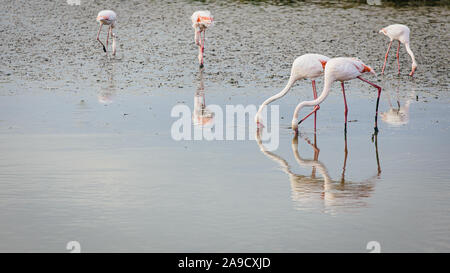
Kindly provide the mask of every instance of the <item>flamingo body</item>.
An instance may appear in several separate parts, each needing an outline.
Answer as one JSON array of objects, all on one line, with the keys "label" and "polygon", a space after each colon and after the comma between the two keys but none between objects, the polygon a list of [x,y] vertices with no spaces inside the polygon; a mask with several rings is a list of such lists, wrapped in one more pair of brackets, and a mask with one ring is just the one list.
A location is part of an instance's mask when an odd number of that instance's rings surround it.
[{"label": "flamingo body", "polygon": [[97,16],[97,22],[102,23],[100,24],[111,25],[113,28],[115,25],[117,16],[115,12],[111,10],[103,10],[99,12]]},{"label": "flamingo body", "polygon": [[412,61],[412,69],[409,75],[413,76],[415,71],[417,67],[417,63],[415,59],[414,55],[410,47],[410,30],[408,26],[400,24],[393,24],[381,29],[379,32],[385,35],[390,38],[390,42],[386,53],[385,58],[384,64],[381,72],[383,75],[389,51],[393,41],[395,40],[399,41],[397,52],[398,74],[400,74],[399,51],[400,47],[400,43],[404,44],[407,52],[410,56]]},{"label": "flamingo body", "polygon": [[368,66],[367,66],[360,60],[355,58],[341,57],[337,57],[339,58],[334,58],[328,61],[325,72],[325,77],[332,81],[346,81],[354,79],[366,72],[370,72],[374,73],[374,70]]},{"label": "flamingo body", "polygon": [[213,17],[209,11],[205,10],[203,11],[197,11],[193,13],[191,17],[192,23],[192,27],[195,29],[199,27],[200,28],[207,28],[213,25]]},{"label": "flamingo body", "polygon": [[386,27],[380,30],[380,32],[389,37],[391,41],[395,40],[399,40],[402,43],[409,43],[409,39],[410,29],[406,25],[398,24],[394,24]]},{"label": "flamingo body", "polygon": [[294,78],[295,80],[306,79],[313,79],[323,75],[324,69],[326,63],[330,58],[326,56],[318,54],[304,54],[294,60],[291,71],[291,78]]}]

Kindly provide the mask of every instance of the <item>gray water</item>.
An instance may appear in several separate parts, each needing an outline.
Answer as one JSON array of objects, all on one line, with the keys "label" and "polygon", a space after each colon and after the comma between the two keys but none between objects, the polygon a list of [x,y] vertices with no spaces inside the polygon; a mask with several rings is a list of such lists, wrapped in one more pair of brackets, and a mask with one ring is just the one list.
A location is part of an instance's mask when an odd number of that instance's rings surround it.
[{"label": "gray water", "polygon": [[[234,2],[82,1],[80,6],[70,6],[64,1],[1,1],[0,132],[0,251],[66,252],[67,241],[79,241],[83,252],[109,251],[192,252],[322,252],[339,251],[366,252],[367,241],[379,241],[382,252],[448,252],[450,248],[450,193],[448,159],[450,130],[448,74],[449,10],[447,6],[371,6],[363,4],[342,5],[307,3],[283,6],[266,3]],[[192,107],[199,88],[203,83],[206,104],[229,105],[258,104],[285,86],[293,59],[305,53],[316,52],[331,56],[357,56],[380,72],[388,39],[377,31],[390,23],[407,23],[411,29],[411,46],[420,65],[413,80],[408,77],[410,61],[403,47],[400,52],[402,76],[396,77],[395,53],[391,52],[386,76],[365,76],[383,87],[380,110],[391,118],[380,118],[378,138],[372,139],[376,90],[361,82],[353,81],[346,84],[350,119],[346,140],[344,136],[344,107],[339,84],[335,83],[331,94],[318,111],[317,131],[314,135],[312,117],[301,125],[298,139],[289,128],[292,112],[299,101],[312,98],[310,81],[299,81],[290,93],[277,103],[280,108],[280,144],[277,150],[268,152],[255,140],[231,141],[174,141],[169,130],[176,119],[170,116],[171,109],[179,103]],[[116,32],[119,37],[118,56],[106,57],[96,40],[96,13],[106,7],[114,9],[119,17]],[[216,23],[207,33],[204,77],[198,75],[197,51],[189,18],[193,10],[208,9],[214,14]],[[318,80],[318,91],[324,85]]]}]

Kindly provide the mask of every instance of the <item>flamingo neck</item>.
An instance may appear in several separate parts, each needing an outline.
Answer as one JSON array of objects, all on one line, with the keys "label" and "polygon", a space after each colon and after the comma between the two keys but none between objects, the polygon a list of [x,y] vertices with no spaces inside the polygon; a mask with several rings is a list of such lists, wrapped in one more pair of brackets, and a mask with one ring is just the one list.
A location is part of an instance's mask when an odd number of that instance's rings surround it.
[{"label": "flamingo neck", "polygon": [[282,91],[271,97],[270,97],[263,102],[259,108],[257,114],[256,113],[256,118],[258,118],[261,112],[265,106],[278,99],[282,97],[287,94],[287,93],[291,88],[295,82],[297,80],[292,76],[291,76],[287,84]]},{"label": "flamingo neck", "polygon": [[296,108],[294,114],[294,118],[293,118],[296,122],[298,119],[298,115],[301,109],[305,107],[306,106],[315,106],[323,102],[328,95],[331,89],[331,86],[334,81],[335,80],[331,79],[329,75],[325,75],[324,83],[324,87],[322,92],[318,98],[314,100],[301,102]]},{"label": "flamingo neck", "polygon": [[417,63],[416,62],[415,57],[411,49],[410,48],[409,43],[405,43],[405,46],[406,50],[410,56],[412,60],[412,66],[413,68],[417,67]]},{"label": "flamingo neck", "polygon": [[298,142],[293,140],[292,145],[292,149],[296,160],[299,165],[305,167],[314,167],[318,169],[321,175],[326,183],[332,181],[327,169],[324,165],[323,163],[318,160],[310,160],[304,159],[300,156],[298,148]]}]

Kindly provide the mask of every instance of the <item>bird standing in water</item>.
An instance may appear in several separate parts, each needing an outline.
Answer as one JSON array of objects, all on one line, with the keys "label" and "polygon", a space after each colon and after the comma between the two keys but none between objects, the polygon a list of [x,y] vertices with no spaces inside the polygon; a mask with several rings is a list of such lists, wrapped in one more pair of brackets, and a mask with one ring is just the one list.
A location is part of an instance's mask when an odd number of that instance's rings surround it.
[{"label": "bird standing in water", "polygon": [[[107,50],[109,42],[109,36],[111,35],[113,40],[112,47],[113,52],[112,53],[114,56],[116,53],[116,36],[112,31],[112,30],[116,25],[116,20],[117,16],[115,12],[111,10],[103,10],[99,12],[96,20],[100,23],[100,25],[97,36],[97,40],[103,47],[104,52],[107,53]],[[103,25],[109,25],[109,28],[107,33],[106,44],[106,48],[105,46],[101,41],[99,38],[101,30]]]},{"label": "bird standing in water", "polygon": [[[280,92],[264,101],[260,107],[255,117],[255,122],[259,123],[259,116],[264,107],[270,103],[286,95],[293,85],[297,80],[306,79],[311,79],[314,99],[317,99],[317,95],[315,82],[315,78],[323,75],[324,68],[327,62],[330,58],[326,56],[318,54],[304,54],[296,59],[293,63],[291,70],[291,74],[288,82],[284,89]],[[316,120],[317,116],[316,112],[320,107],[318,104],[311,113],[315,113],[314,127],[316,130]]]},{"label": "bird standing in water", "polygon": [[401,43],[405,44],[405,47],[412,60],[412,69],[409,75],[413,76],[417,67],[417,64],[413,53],[411,49],[409,44],[410,40],[410,29],[406,25],[398,24],[393,24],[381,29],[379,32],[389,37],[390,38],[390,42],[386,53],[384,62],[381,74],[384,74],[384,72],[389,52],[392,44],[394,40],[398,41],[397,55],[396,53],[398,68],[398,76],[400,73],[399,52]]},{"label": "bird standing in water", "polygon": [[344,82],[350,80],[357,78],[373,86],[378,89],[378,96],[376,105],[375,126],[375,135],[378,131],[377,122],[378,108],[381,91],[381,87],[359,76],[368,71],[375,74],[374,70],[358,59],[354,58],[338,57],[340,58],[333,58],[328,61],[325,67],[324,78],[324,86],[323,91],[317,99],[310,101],[303,101],[296,107],[292,121],[292,129],[298,132],[298,125],[314,112],[312,112],[300,121],[298,121],[298,114],[301,109],[306,106],[316,106],[323,102],[330,92],[332,83],[339,80],[341,83],[345,106],[345,133],[347,128],[347,116],[348,110],[345,93]]},{"label": "bird standing in water", "polygon": [[[200,69],[204,67],[203,61],[204,45],[205,41],[206,29],[211,26],[212,26],[213,22],[213,17],[209,11],[205,10],[205,11],[195,11],[191,17],[192,23],[192,27],[194,28],[195,32],[195,43],[199,48],[199,53],[198,57]],[[203,32],[203,38],[201,37]]]}]

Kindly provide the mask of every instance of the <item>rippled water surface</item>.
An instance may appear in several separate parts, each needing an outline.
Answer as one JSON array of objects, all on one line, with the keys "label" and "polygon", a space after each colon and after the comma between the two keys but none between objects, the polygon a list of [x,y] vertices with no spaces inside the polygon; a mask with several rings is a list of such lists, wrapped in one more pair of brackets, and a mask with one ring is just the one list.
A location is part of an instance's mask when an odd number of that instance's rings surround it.
[{"label": "rippled water surface", "polygon": [[[67,241],[80,241],[83,251],[220,252],[238,251],[243,252],[366,251],[367,241],[379,241],[383,252],[450,251],[449,121],[449,6],[383,6],[305,3],[283,6],[265,3],[174,1],[81,1],[81,5],[70,6],[64,1],[1,1],[0,22],[0,50],[0,251],[47,251],[65,252]],[[380,72],[388,39],[377,31],[390,23],[407,23],[411,29],[411,45],[419,64],[415,79],[409,78],[410,61],[403,47],[400,52],[402,76],[396,77],[395,53],[391,52],[386,76],[365,76],[383,87],[380,106],[379,135],[372,139],[376,90],[360,81],[346,84],[350,120],[346,137],[344,133],[344,106],[339,84],[335,82],[330,96],[321,106],[317,119],[318,131],[314,134],[312,117],[301,125],[298,139],[289,128],[292,112],[299,101],[312,98],[310,81],[299,81],[286,97],[279,101],[281,129],[278,149],[269,152],[263,141],[174,141],[171,136],[171,110],[176,105],[187,105],[191,110],[199,99],[210,105],[258,104],[285,86],[293,59],[305,53],[316,52],[331,56],[357,56]],[[119,17],[116,32],[119,37],[118,57],[107,59],[95,39],[97,28],[95,15],[107,6],[116,11]],[[199,76],[194,36],[188,17],[198,8],[210,9],[217,22],[207,33],[204,73]],[[318,80],[319,93],[324,85]]]}]

